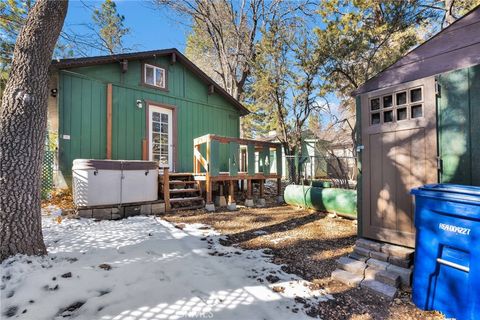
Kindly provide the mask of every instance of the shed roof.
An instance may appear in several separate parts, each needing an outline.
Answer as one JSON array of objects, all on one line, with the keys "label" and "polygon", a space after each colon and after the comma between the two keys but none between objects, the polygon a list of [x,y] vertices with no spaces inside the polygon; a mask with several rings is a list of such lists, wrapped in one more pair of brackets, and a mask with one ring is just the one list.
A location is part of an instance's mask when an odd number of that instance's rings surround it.
[{"label": "shed roof", "polygon": [[214,86],[214,91],[216,92],[238,109],[239,109],[242,115],[246,115],[251,112],[237,100],[221,87],[184,55],[175,48],[171,48],[167,49],[148,51],[111,55],[76,58],[53,60],[52,63],[52,67],[56,69],[65,69],[105,64],[125,61],[145,59],[156,57],[169,56],[174,55],[176,60],[180,62],[203,81],[207,84]]},{"label": "shed roof", "polygon": [[415,48],[397,61],[367,81],[352,93],[356,95],[391,86],[439,74],[453,70],[480,64],[480,6],[477,6],[466,15],[450,25],[419,46]]}]

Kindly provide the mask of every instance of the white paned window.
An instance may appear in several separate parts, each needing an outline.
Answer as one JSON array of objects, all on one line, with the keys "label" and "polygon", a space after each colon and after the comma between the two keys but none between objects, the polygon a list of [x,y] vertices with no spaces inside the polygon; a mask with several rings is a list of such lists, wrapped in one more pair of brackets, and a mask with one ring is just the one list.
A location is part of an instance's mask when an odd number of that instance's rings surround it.
[{"label": "white paned window", "polygon": [[144,67],[144,83],[153,86],[164,89],[166,88],[166,73],[165,69],[155,66],[147,64],[145,64]]}]

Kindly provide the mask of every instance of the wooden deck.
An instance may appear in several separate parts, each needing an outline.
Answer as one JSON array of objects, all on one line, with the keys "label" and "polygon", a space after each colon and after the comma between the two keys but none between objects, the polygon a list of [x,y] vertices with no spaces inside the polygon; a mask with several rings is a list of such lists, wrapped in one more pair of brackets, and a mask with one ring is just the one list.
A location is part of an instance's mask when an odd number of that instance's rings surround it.
[{"label": "wooden deck", "polygon": [[[213,207],[213,196],[214,184],[219,184],[220,196],[223,196],[223,185],[228,191],[228,201],[229,207],[235,207],[235,183],[243,190],[246,181],[247,197],[246,203],[253,203],[253,188],[252,181],[259,182],[259,199],[264,197],[264,182],[268,179],[273,179],[277,181],[277,192],[281,197],[281,179],[282,173],[281,158],[282,152],[280,144],[253,140],[219,136],[210,134],[194,139],[193,172],[181,173],[169,172],[168,168],[163,168],[160,181],[163,185],[163,191],[167,211],[171,206],[176,200],[171,199],[172,194],[183,193],[169,187],[176,184],[185,186],[185,192],[194,192],[190,185],[194,184],[195,190],[200,191],[200,196],[190,199],[197,200],[205,194],[206,209]],[[220,144],[228,145],[228,171],[220,171]],[[186,177],[193,177],[194,182],[181,180]],[[205,156],[201,153],[202,145],[205,145]]]}]

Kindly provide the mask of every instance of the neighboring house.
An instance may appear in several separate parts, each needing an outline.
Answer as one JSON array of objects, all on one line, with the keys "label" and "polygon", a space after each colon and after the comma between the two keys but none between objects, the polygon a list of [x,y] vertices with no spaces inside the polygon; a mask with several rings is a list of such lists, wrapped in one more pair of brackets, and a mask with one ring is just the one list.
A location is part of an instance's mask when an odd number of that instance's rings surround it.
[{"label": "neighboring house", "polygon": [[[354,158],[352,152],[353,147],[351,143],[339,143],[318,138],[311,130],[306,130],[302,133],[303,137],[302,153],[296,160],[294,156],[287,156],[282,148],[282,170],[284,179],[288,179],[289,161],[296,163],[302,167],[302,178],[307,179],[338,178],[343,169],[350,178],[356,176],[353,174],[354,164]],[[270,135],[260,140],[272,142],[280,142],[274,130],[273,131],[268,134]]]},{"label": "neighboring house", "polygon": [[471,185],[480,185],[480,143],[480,49],[480,6],[410,52],[364,84],[356,91],[358,136],[361,185],[358,204],[360,236],[377,240],[414,247],[415,243],[414,207],[410,190],[423,184],[442,182]]},{"label": "neighboring house", "polygon": [[[49,130],[58,133],[59,167],[66,181],[70,181],[72,161],[77,158],[100,159],[150,160],[158,161],[160,167],[168,166],[171,171],[184,172],[192,172],[193,160],[193,139],[206,134],[214,134],[231,137],[239,137],[239,122],[241,116],[246,115],[249,111],[225,91],[175,48],[163,50],[53,61],[51,69],[49,108]],[[228,164],[227,152],[220,152],[225,156],[220,159],[221,168],[226,168]]]}]

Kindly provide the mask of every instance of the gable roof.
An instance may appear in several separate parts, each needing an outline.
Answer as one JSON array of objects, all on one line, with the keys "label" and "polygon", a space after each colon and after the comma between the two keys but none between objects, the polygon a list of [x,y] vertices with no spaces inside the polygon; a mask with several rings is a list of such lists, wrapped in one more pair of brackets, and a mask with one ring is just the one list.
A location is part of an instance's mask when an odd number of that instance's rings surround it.
[{"label": "gable roof", "polygon": [[368,80],[353,92],[352,95],[356,95],[383,88],[439,74],[453,70],[480,64],[480,6],[477,6],[467,14],[436,34],[431,38],[411,51],[391,65]]},{"label": "gable roof", "polygon": [[170,56],[174,55],[176,61],[180,62],[204,82],[208,85],[213,85],[214,91],[224,98],[239,110],[242,115],[246,115],[251,112],[221,87],[212,79],[207,75],[183,54],[175,48],[167,49],[120,54],[113,55],[99,56],[53,60],[52,63],[52,67],[56,69],[64,69],[97,65],[112,63],[117,62],[146,59],[154,57]]}]

